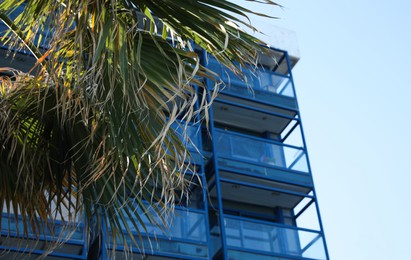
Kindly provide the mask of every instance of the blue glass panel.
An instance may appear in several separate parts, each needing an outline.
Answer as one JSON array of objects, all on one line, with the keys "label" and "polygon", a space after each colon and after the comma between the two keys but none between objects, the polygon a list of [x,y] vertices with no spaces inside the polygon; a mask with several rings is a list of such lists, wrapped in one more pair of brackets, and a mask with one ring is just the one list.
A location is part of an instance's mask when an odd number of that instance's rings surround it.
[{"label": "blue glass panel", "polygon": [[323,240],[319,232],[303,229],[293,228],[272,223],[266,222],[254,221],[243,218],[234,218],[225,216],[224,220],[227,246],[231,248],[239,248],[242,250],[254,251],[257,255],[260,250],[263,255],[268,253],[272,254],[287,255],[297,257],[305,257],[322,260],[326,258]]},{"label": "blue glass panel", "polygon": [[202,157],[199,150],[200,150],[201,134],[199,127],[200,126],[189,124],[185,124],[184,122],[182,123],[175,123],[171,126],[174,130],[176,134],[187,148],[189,151],[191,156],[190,161],[194,163],[201,163],[203,158]]},{"label": "blue glass panel", "polygon": [[[53,226],[49,225],[48,228],[44,227],[39,227],[41,232],[33,232],[32,226],[27,223],[27,234],[24,234],[24,224],[22,219],[20,218],[16,221],[13,215],[4,214],[1,223],[2,229],[1,234],[2,238],[1,240],[0,251],[7,251],[8,253],[4,255],[5,259],[24,259],[28,258],[28,252],[32,255],[41,255],[45,253],[53,243],[47,242],[50,241],[62,243],[58,247],[54,248],[52,253],[46,259],[85,259],[86,255],[85,246],[86,244],[83,224],[64,223],[58,220]],[[36,237],[35,233],[40,233],[39,237]]]},{"label": "blue glass panel", "polygon": [[[181,241],[172,239],[156,238],[148,239],[143,236],[141,243],[141,248],[136,250],[138,251],[142,248],[144,248],[144,254],[156,254],[156,252],[170,253],[175,254],[193,257],[197,257],[204,258],[208,257],[208,249],[206,244],[199,244],[185,241]],[[117,248],[121,250],[123,248]],[[135,249],[132,251],[136,251]]]},{"label": "blue glass panel", "polygon": [[[40,231],[41,236],[40,238],[46,239],[50,239],[60,241],[66,237],[70,234],[71,235],[68,241],[73,242],[79,242],[81,243],[84,239],[83,224],[72,224],[60,222],[56,222],[53,227],[51,226]],[[20,237],[24,229],[24,223],[20,217],[16,223],[13,215],[10,215],[10,219],[6,214],[3,214],[1,226],[8,229],[2,230],[2,234],[14,234]],[[31,226],[28,222],[27,226],[28,230],[28,237],[33,237],[34,233]]]},{"label": "blue glass panel", "polygon": [[230,250],[232,249],[228,250],[228,258],[231,260],[248,260],[252,259],[265,260],[291,260],[290,258],[276,257],[277,256],[264,255],[256,253],[247,252],[236,250]]},{"label": "blue glass panel", "polygon": [[225,88],[223,89],[223,93],[228,93],[240,96],[244,98],[266,102],[273,104],[296,109],[297,105],[294,95],[293,86],[289,76],[276,73],[267,68],[243,68],[244,79],[239,77],[216,61],[215,57],[209,56],[207,67],[218,74],[225,84]]},{"label": "blue glass panel", "polygon": [[[139,210],[135,213],[142,218],[147,232],[143,230],[141,224],[139,229],[142,234],[142,240],[137,238],[138,242],[141,246],[136,249],[143,248],[155,251],[181,254],[188,255],[195,255],[201,257],[208,257],[207,240],[207,235],[205,215],[203,212],[196,212],[185,209],[175,209],[174,215],[170,216],[165,216],[166,227],[160,227],[147,219],[141,210]],[[162,223],[160,217],[151,209],[148,214],[152,215],[157,223]],[[134,235],[138,233],[130,221],[129,226]],[[126,239],[129,245],[133,244],[132,240],[126,235]],[[117,248],[121,250],[122,243],[120,241]]]},{"label": "blue glass panel", "polygon": [[180,123],[175,123],[171,125],[177,135],[183,142],[190,151],[197,151],[200,143],[199,139],[200,137],[199,127],[190,124]]},{"label": "blue glass panel", "polygon": [[[145,225],[146,231],[145,231],[140,223],[139,227],[139,231],[142,232],[143,237],[151,237],[151,243],[157,243],[159,247],[155,250],[166,251],[170,251],[169,247],[174,248],[177,244],[179,248],[189,248],[204,245],[207,243],[207,235],[205,215],[203,212],[191,211],[187,209],[176,209],[173,215],[162,217],[165,218],[166,227],[162,227],[150,222],[140,208],[135,214],[140,216]],[[148,214],[150,214],[154,217],[154,221],[161,225],[161,217],[153,210],[149,210]],[[138,234],[138,230],[133,227],[131,220],[129,222],[129,227],[134,234]],[[159,242],[162,240],[166,241],[168,242]],[[175,246],[171,246],[172,243]],[[144,243],[150,243],[148,242],[143,242]]]},{"label": "blue glass panel", "polygon": [[268,167],[275,167],[290,170],[294,170],[308,173],[308,167],[306,155],[303,149],[272,142],[268,139],[261,139],[253,137],[248,137],[244,135],[239,135],[229,131],[215,130],[215,140],[217,155],[218,155],[227,159],[236,160],[244,164],[250,163],[257,165],[262,165],[265,167],[256,167],[251,170],[257,173],[267,175]]}]

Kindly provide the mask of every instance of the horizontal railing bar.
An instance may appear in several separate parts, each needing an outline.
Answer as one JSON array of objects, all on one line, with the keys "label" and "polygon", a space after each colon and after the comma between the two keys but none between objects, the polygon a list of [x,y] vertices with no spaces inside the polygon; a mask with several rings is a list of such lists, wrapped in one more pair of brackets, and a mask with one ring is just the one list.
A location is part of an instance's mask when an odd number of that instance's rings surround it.
[{"label": "horizontal railing bar", "polygon": [[304,147],[300,147],[282,143],[276,140],[263,138],[255,136],[248,135],[232,131],[228,130],[223,130],[219,128],[217,128],[216,127],[215,132],[229,135],[230,136],[238,136],[242,138],[254,140],[263,143],[268,144],[272,144],[285,147],[291,148],[299,150],[303,150],[305,151]]},{"label": "horizontal railing bar", "polygon": [[280,224],[278,223],[261,220],[256,219],[246,218],[243,217],[230,215],[224,214],[224,218],[232,219],[245,222],[252,223],[262,224],[270,226],[272,226],[285,229],[293,229],[293,230],[309,232],[311,233],[322,234],[321,231],[304,228],[293,226],[285,224]]}]

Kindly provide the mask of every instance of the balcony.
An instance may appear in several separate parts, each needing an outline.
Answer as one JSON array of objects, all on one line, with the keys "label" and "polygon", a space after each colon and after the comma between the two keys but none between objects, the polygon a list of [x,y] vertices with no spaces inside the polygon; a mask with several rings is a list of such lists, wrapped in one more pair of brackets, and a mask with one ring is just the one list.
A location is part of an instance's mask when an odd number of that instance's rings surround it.
[{"label": "balcony", "polygon": [[174,132],[183,143],[186,147],[190,154],[187,160],[191,163],[196,164],[203,164],[203,157],[200,152],[201,148],[201,132],[199,124],[195,125],[188,123],[180,122],[182,123],[174,123],[171,127],[174,131]]},{"label": "balcony", "polygon": [[[27,234],[22,234],[24,229],[24,223],[22,218],[20,216],[16,221],[13,215],[3,214],[1,226],[8,229],[1,229],[1,235],[0,252],[4,250],[8,251],[9,253],[5,255],[0,255],[0,259],[8,259],[24,257],[21,253],[30,253],[33,255],[33,259],[40,255],[44,254],[49,246],[57,242],[64,243],[52,252],[47,259],[55,257],[74,259],[86,259],[85,242],[86,237],[83,224],[70,224],[57,221],[52,229],[44,228],[43,233],[38,237],[35,236],[31,225],[27,222]],[[71,235],[70,239],[65,240],[70,233]]]},{"label": "balcony", "polygon": [[266,66],[259,66],[259,68],[245,68],[242,70],[245,78],[245,80],[237,76],[231,71],[223,66],[213,57],[209,55],[207,67],[211,70],[219,75],[223,81],[225,85],[223,90],[223,94],[227,94],[241,98],[247,99],[251,101],[255,101],[286,108],[295,110],[297,109],[297,105],[291,80],[289,75],[276,72]]},{"label": "balcony", "polygon": [[219,169],[231,172],[236,172],[245,175],[267,179],[289,184],[293,184],[302,186],[311,187],[312,183],[308,168],[308,164],[305,150],[303,148],[282,144],[269,139],[265,139],[222,130],[216,128],[214,136],[214,142],[218,165]]},{"label": "balcony", "polygon": [[[294,93],[293,83],[289,74],[283,74],[276,71],[280,71],[279,65],[271,60],[270,64],[253,69],[245,68],[243,70],[245,80],[237,76],[217,62],[215,58],[209,55],[207,63],[207,67],[219,75],[224,83],[222,91],[213,104],[214,119],[216,122],[261,133],[267,131],[279,134],[297,114],[298,108]],[[213,82],[207,81],[210,89],[214,87]],[[282,64],[286,63],[283,52]]]},{"label": "balcony", "polygon": [[[173,216],[169,217],[165,217],[168,224],[167,228],[161,228],[147,219],[142,212],[143,211],[134,213],[141,217],[146,229],[140,228],[142,241],[139,241],[146,254],[164,253],[182,257],[187,256],[201,258],[208,258],[208,253],[206,215],[203,211],[190,209],[176,208]],[[153,209],[148,213],[154,215],[156,223],[161,223],[161,219]],[[133,234],[138,238],[138,231],[133,229],[132,220],[129,220],[129,226]],[[116,247],[117,250],[124,250],[124,246],[119,242]],[[129,245],[133,243],[131,238],[126,238]],[[138,252],[142,249],[136,248]]]},{"label": "balcony", "polygon": [[224,226],[229,259],[234,259],[238,260],[245,259],[308,259],[312,259],[321,260],[326,259],[324,243],[321,233],[317,231],[279,224],[275,223],[244,218],[225,215],[224,220]]}]

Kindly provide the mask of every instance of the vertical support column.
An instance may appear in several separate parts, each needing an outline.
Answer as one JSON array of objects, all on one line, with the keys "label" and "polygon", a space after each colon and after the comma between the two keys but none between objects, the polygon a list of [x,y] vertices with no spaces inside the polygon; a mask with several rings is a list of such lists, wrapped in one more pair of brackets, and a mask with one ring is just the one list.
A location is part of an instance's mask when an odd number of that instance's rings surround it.
[{"label": "vertical support column", "polygon": [[[329,259],[329,255],[327,245],[325,238],[323,226],[322,222],[318,203],[315,188],[313,185],[313,195],[315,202],[316,211],[319,223],[321,235],[323,239],[324,247],[326,258],[327,259]],[[300,121],[300,125],[302,140],[304,148],[304,151],[306,155],[308,171],[312,181],[313,179],[312,174],[309,157],[307,152],[307,148],[306,143],[303,127],[300,112],[300,110],[297,102],[297,111],[298,117]],[[294,84],[290,62],[288,52],[285,52],[286,57],[287,67],[289,71],[290,80],[292,85],[292,89],[294,94],[294,96],[298,101],[294,85]]]},{"label": "vertical support column", "polygon": [[[225,226],[224,221],[224,215],[222,197],[220,183],[218,165],[216,154],[215,144],[215,140],[214,121],[212,107],[210,106],[209,114],[210,118],[210,131],[212,139],[212,155],[213,153],[212,159],[214,167],[215,180],[218,210],[218,216],[220,228],[221,248],[221,253],[224,259],[228,259],[226,240]],[[206,66],[205,62],[207,59],[207,53],[203,49],[202,54],[202,65]],[[207,101],[210,102],[210,96],[207,90]]]},{"label": "vertical support column", "polygon": [[[287,243],[286,236],[283,231],[283,230],[277,227],[277,235],[279,239],[280,253],[284,254],[286,253]],[[285,222],[283,211],[283,209],[276,207],[274,210],[278,223],[284,224]]]},{"label": "vertical support column", "polygon": [[108,251],[107,245],[107,241],[109,241],[108,237],[107,239],[108,233],[107,235],[108,228],[105,219],[104,220],[102,215],[101,217],[102,217],[101,231],[99,232],[101,235],[101,259],[104,260],[109,259],[107,256],[107,249]]},{"label": "vertical support column", "polygon": [[[200,178],[201,176],[201,183],[203,199],[203,204],[204,202],[203,208],[205,219],[205,228],[206,232],[207,248],[208,252],[207,254],[210,259],[211,255],[211,247],[210,226],[209,222],[208,205],[207,187],[206,183],[205,172],[204,160],[201,160],[200,169],[201,173]],[[198,145],[197,149],[201,152],[203,151],[202,138],[201,132],[200,115],[196,115],[196,124],[200,124],[198,130],[199,137],[198,140]],[[199,94],[198,90],[198,86],[193,86],[197,95]],[[196,109],[198,112],[199,106],[198,101],[197,99],[196,105]]]},{"label": "vertical support column", "polygon": [[104,217],[103,211],[105,210],[104,207],[98,206],[94,209],[93,220],[89,221],[89,225],[88,229],[90,241],[89,247],[87,249],[87,260],[104,260],[109,259],[108,252],[109,249],[108,242],[110,242],[108,227],[106,220]]}]

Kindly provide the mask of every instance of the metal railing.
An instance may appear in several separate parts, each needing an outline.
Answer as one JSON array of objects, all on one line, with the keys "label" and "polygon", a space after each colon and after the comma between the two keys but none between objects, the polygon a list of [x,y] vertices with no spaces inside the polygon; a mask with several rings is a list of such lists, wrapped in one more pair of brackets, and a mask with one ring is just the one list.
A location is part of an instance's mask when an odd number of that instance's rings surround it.
[{"label": "metal railing", "polygon": [[276,254],[286,256],[292,256],[297,258],[320,259],[318,260],[326,259],[323,239],[321,233],[317,231],[263,221],[231,216],[224,216],[224,226],[226,234],[226,242],[228,247],[235,250],[237,248],[243,251],[248,251],[253,252],[258,256],[258,252],[272,254]]},{"label": "metal railing", "polygon": [[[239,167],[245,163],[252,165],[268,167],[273,167],[288,170],[299,171],[305,173],[309,173],[305,149],[280,143],[270,139],[265,139],[222,130],[215,130],[215,141],[217,156],[225,158],[234,161],[240,162]],[[264,174],[266,173],[253,168],[256,173]]]}]

